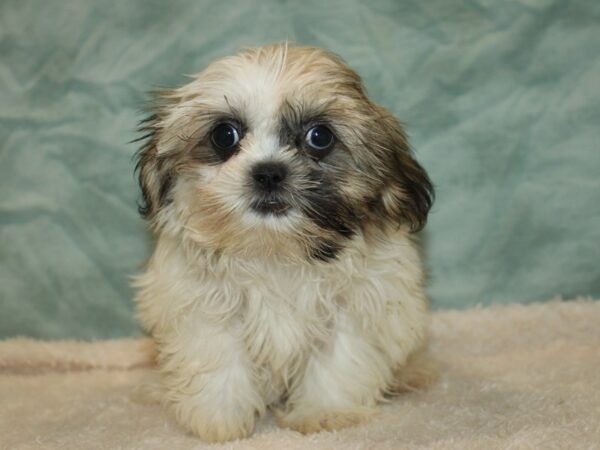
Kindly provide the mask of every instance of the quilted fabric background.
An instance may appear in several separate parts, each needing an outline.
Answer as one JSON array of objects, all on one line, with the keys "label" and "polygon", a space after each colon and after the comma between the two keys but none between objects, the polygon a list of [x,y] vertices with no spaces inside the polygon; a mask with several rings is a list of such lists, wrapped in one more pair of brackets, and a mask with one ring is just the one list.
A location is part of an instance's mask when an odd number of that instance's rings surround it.
[{"label": "quilted fabric background", "polygon": [[180,84],[213,59],[250,46],[286,39],[326,47],[340,54],[363,76],[373,98],[395,112],[406,124],[418,157],[437,185],[437,198],[424,239],[430,272],[430,292],[434,307],[463,307],[478,303],[539,300],[553,296],[600,295],[600,2],[577,0],[440,0],[220,1],[199,0],[55,1],[3,0],[0,4],[0,337],[23,335],[47,338],[101,338],[137,334],[128,279],[149,254],[150,239],[136,210],[137,187],[133,175],[134,132],[150,88]]}]

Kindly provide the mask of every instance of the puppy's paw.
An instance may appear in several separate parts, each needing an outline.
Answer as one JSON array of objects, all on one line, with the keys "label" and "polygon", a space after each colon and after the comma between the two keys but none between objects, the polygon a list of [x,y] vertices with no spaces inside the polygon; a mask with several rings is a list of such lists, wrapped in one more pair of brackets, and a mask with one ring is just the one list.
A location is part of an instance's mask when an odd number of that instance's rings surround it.
[{"label": "puppy's paw", "polygon": [[172,406],[171,410],[174,414],[177,422],[190,433],[209,443],[224,442],[248,437],[254,430],[256,419],[258,412],[249,405],[238,405],[234,408],[230,405],[217,404],[213,405],[198,404],[190,400]]},{"label": "puppy's paw", "polygon": [[203,420],[187,424],[187,430],[207,443],[217,443],[246,438],[251,435],[254,430],[254,419],[237,422],[231,419],[217,418],[212,418],[207,421]]},{"label": "puppy's paw", "polygon": [[355,407],[353,408],[333,409],[293,410],[288,413],[276,412],[277,421],[281,427],[289,428],[304,434],[313,433],[325,430],[330,431],[351,427],[367,422],[376,414],[375,410],[363,407]]},{"label": "puppy's paw", "polygon": [[189,417],[182,417],[180,414],[177,418],[177,422],[189,432],[208,443],[213,443],[224,442],[248,437],[253,432],[255,424],[255,420],[254,416],[240,417],[225,417],[217,413],[212,417],[208,415],[196,413]]}]

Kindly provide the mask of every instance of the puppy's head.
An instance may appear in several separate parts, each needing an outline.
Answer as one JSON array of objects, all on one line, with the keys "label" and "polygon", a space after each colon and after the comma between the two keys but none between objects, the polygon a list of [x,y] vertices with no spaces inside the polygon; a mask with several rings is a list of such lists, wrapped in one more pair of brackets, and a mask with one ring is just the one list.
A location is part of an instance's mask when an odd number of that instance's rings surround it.
[{"label": "puppy's head", "polygon": [[255,253],[276,252],[299,255],[314,260],[333,259],[356,235],[400,226],[415,232],[423,227],[432,202],[432,186],[426,173],[413,158],[405,135],[399,122],[385,109],[372,103],[366,96],[360,77],[336,56],[321,49],[289,46],[283,44],[254,49],[213,62],[188,85],[157,95],[155,113],[141,125],[144,143],[138,155],[139,182],[144,196],[140,211],[158,232],[183,233],[185,237],[213,250]]}]

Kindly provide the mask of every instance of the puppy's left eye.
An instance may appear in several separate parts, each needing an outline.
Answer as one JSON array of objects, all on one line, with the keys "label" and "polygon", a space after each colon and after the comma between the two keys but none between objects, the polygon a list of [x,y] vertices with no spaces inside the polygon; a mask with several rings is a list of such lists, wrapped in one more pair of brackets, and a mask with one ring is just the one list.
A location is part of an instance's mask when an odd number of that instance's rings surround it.
[{"label": "puppy's left eye", "polygon": [[233,125],[229,123],[221,123],[214,128],[211,134],[211,141],[216,151],[222,158],[226,159],[234,152],[240,139],[240,134],[237,128]]},{"label": "puppy's left eye", "polygon": [[328,154],[332,150],[335,140],[333,133],[325,126],[319,125],[309,129],[305,137],[305,141],[310,154],[314,157],[321,158]]}]

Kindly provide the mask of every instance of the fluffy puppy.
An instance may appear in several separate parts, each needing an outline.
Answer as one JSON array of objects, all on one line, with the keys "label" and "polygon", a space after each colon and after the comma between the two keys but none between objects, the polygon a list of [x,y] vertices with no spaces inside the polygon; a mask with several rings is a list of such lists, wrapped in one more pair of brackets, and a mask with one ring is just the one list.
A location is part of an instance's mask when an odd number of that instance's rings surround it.
[{"label": "fluffy puppy", "polygon": [[420,256],[411,233],[424,227],[434,191],[426,173],[413,157],[401,125],[388,111],[367,99],[360,77],[335,55],[321,49],[280,44],[253,49],[214,62],[183,87],[158,94],[154,114],[139,127],[145,133],[137,167],[144,201],[140,209],[156,236],[156,247],[145,272],[138,277],[136,302],[140,321],[156,342],[164,402],[180,424],[206,441],[222,441],[248,436],[267,407],[275,408],[280,425],[304,432],[350,426],[370,417],[374,407],[406,377],[407,359],[422,347],[426,335],[427,307]]}]

